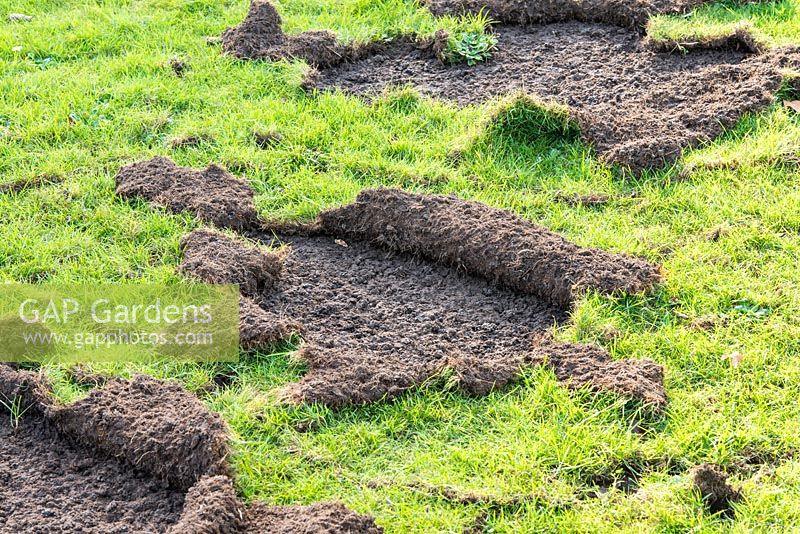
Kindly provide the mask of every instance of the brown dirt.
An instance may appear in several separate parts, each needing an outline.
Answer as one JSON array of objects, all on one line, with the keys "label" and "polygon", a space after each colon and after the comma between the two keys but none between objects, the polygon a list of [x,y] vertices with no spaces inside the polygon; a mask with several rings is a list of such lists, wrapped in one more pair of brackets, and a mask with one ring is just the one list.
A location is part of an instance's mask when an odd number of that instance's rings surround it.
[{"label": "brown dirt", "polygon": [[264,310],[257,305],[250,297],[273,288],[280,277],[283,265],[283,256],[263,251],[245,244],[221,233],[205,229],[198,229],[184,237],[180,243],[184,257],[179,270],[184,274],[213,284],[239,284],[243,295],[240,300],[240,346],[246,350],[269,346],[302,332],[302,326],[298,323],[286,319],[273,312]]},{"label": "brown dirt", "polygon": [[307,533],[324,534],[339,534],[343,533],[362,534],[381,534],[384,530],[375,524],[371,517],[355,513],[346,508],[343,504],[335,502],[317,503],[308,506],[273,506],[255,505],[249,509],[248,516],[249,527],[252,531],[264,534],[303,534]]},{"label": "brown dirt", "polygon": [[[511,380],[525,364],[550,362],[531,359],[532,342],[561,318],[577,296],[588,288],[604,293],[647,291],[660,281],[658,268],[640,259],[577,246],[510,213],[454,198],[410,195],[396,190],[365,190],[354,204],[325,212],[311,225],[285,224],[250,232],[251,236],[272,244],[276,231],[298,234],[287,237],[291,248],[279,279],[276,258],[217,233],[201,229],[185,239],[183,272],[212,283],[239,282],[245,289],[240,324],[242,346],[252,349],[299,332],[307,342],[300,353],[310,368],[301,382],[286,387],[282,395],[290,401],[320,402],[332,406],[371,402],[415,387],[447,368],[454,370],[464,391],[480,396]],[[618,392],[662,406],[666,400],[659,366],[648,362],[614,362],[599,348],[589,354],[576,351],[572,360],[569,346],[552,358],[559,379],[568,379],[566,369],[577,374],[569,383]],[[151,171],[152,181],[171,187],[171,182]],[[158,165],[169,174],[177,169],[166,159]],[[166,195],[153,187],[148,194],[157,199]],[[234,192],[222,189],[216,194],[232,199]]]},{"label": "brown dirt", "polygon": [[[185,487],[209,471],[226,471],[227,446],[224,427],[219,419],[207,412],[199,402],[180,387],[140,376],[132,382],[115,380],[105,389],[98,390],[82,401],[68,406],[57,405],[43,380],[33,373],[0,366],[0,397],[10,399],[21,395],[32,402],[19,419],[13,419],[0,404],[0,532],[69,532],[82,530],[104,532],[164,532],[169,525],[176,522],[183,506]],[[211,441],[223,445],[206,449]]]},{"label": "brown dirt", "polygon": [[357,514],[349,510],[340,503],[317,503],[310,506],[268,506],[258,502],[246,508],[237,497],[231,480],[227,477],[218,476],[205,478],[192,488],[186,496],[186,504],[179,523],[170,530],[170,534],[221,533],[251,532],[261,534],[304,534],[308,533],[333,534],[380,534],[384,530],[377,526],[371,517]]},{"label": "brown dirt", "polygon": [[0,363],[0,412],[7,411],[10,406],[15,405],[21,413],[33,413],[38,414],[46,410],[48,406],[52,403],[50,386],[38,375],[32,372],[17,370],[12,366]]},{"label": "brown dirt", "polygon": [[169,62],[169,65],[175,75],[179,77],[183,77],[189,69],[189,64],[185,61],[177,57],[172,57]]},{"label": "brown dirt", "polygon": [[733,504],[740,501],[742,497],[741,493],[730,485],[727,481],[725,473],[716,466],[709,464],[702,464],[693,468],[690,474],[693,486],[701,495],[710,513],[721,513],[724,515],[733,515],[734,511]]},{"label": "brown dirt", "polygon": [[245,247],[238,241],[219,232],[206,229],[199,229],[182,238],[180,245],[183,253],[183,259],[179,269],[185,274],[196,277],[212,284],[239,284],[241,291],[246,294],[252,294],[269,289],[274,286],[281,274],[283,258],[279,255],[263,251],[253,247]]},{"label": "brown dirt", "polygon": [[186,491],[204,475],[229,474],[227,459],[229,452],[226,427],[219,416],[210,413],[199,400],[175,383],[163,382],[146,376],[139,376],[131,381],[113,380],[104,387],[91,392],[88,397],[71,405],[58,408],[50,417],[54,425],[63,433],[79,443],[124,462],[175,488]]},{"label": "brown dirt", "polygon": [[253,200],[253,192],[249,185],[234,177],[221,167],[213,165],[201,171],[176,166],[171,160],[161,157],[156,157],[150,160],[136,163],[122,167],[116,177],[116,194],[128,198],[143,198],[177,213],[187,211],[192,213],[201,219],[220,227],[228,227],[238,229],[249,228],[257,222],[257,215]]},{"label": "brown dirt", "polygon": [[[587,386],[619,392],[662,406],[665,400],[660,367],[649,362],[613,362],[602,349],[550,344],[547,356],[531,351],[534,341],[564,315],[578,291],[592,288],[606,292],[647,290],[659,281],[658,269],[641,260],[578,247],[507,212],[452,198],[409,195],[392,189],[363,192],[355,204],[326,212],[310,225],[276,225],[279,230],[296,233],[282,236],[290,246],[281,275],[272,286],[258,283],[262,268],[240,270],[243,264],[261,265],[260,252],[224,236],[200,230],[185,240],[183,272],[207,281],[243,280],[259,309],[244,301],[249,310],[244,316],[269,315],[241,329],[257,337],[262,324],[268,338],[301,330],[306,342],[300,353],[310,369],[304,378],[281,392],[290,401],[320,402],[332,406],[372,402],[419,385],[447,368],[454,370],[464,391],[480,396],[513,379],[524,365],[545,363],[553,366],[560,379],[579,387]],[[273,244],[273,226],[249,235]]]},{"label": "brown dirt", "polygon": [[227,29],[222,35],[223,52],[242,59],[259,59],[274,60],[299,58],[304,59],[311,65],[320,67],[331,66],[355,57],[357,48],[340,44],[335,34],[327,31],[309,31],[293,36],[287,36],[282,29],[282,20],[276,9],[267,1],[253,0],[246,18],[239,26]]},{"label": "brown dirt", "polygon": [[685,148],[705,143],[733,125],[744,113],[760,111],[771,103],[782,82],[781,63],[797,57],[796,52],[774,51],[754,55],[741,35],[697,46],[685,43],[686,54],[656,53],[652,48],[674,48],[675,43],[643,43],[639,32],[618,26],[570,21],[543,25],[495,27],[498,45],[492,59],[472,66],[443,64],[429,48],[420,48],[406,41],[374,49],[360,59],[315,72],[304,87],[326,90],[338,89],[370,98],[389,88],[411,84],[422,93],[463,105],[477,104],[521,90],[545,102],[566,105],[588,143],[592,144],[603,160],[628,167],[635,172],[674,163]]},{"label": "brown dirt", "polygon": [[175,522],[183,506],[183,492],[165,487],[154,479],[115,460],[88,452],[85,448],[73,445],[39,417],[25,415],[16,427],[12,426],[10,417],[0,411],[0,532],[10,533],[27,532],[163,532],[170,524]]}]

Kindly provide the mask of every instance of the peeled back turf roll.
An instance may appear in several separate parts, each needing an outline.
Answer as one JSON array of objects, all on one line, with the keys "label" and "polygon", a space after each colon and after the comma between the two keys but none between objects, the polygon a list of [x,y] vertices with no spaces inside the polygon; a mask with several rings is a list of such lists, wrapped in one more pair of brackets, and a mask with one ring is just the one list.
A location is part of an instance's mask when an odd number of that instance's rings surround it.
[{"label": "peeled back turf roll", "polygon": [[451,266],[519,291],[536,295],[562,308],[569,308],[577,295],[586,290],[592,289],[604,294],[620,292],[633,293],[648,290],[661,281],[658,267],[643,260],[624,255],[579,247],[555,233],[531,223],[510,212],[451,197],[410,194],[399,190],[382,188],[361,191],[355,203],[321,213],[319,223],[323,233],[362,240],[400,252],[410,253]]}]

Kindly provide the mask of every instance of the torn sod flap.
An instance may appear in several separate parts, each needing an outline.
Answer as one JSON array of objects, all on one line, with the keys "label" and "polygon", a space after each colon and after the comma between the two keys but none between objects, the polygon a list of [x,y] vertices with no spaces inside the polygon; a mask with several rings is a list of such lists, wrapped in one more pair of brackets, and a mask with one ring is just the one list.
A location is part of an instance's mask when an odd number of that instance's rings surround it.
[{"label": "torn sod flap", "polygon": [[382,533],[370,517],[358,515],[338,503],[318,503],[311,506],[275,507],[259,503],[246,507],[235,493],[229,465],[228,430],[220,417],[207,411],[201,402],[178,385],[139,375],[131,381],[113,379],[103,388],[92,391],[87,398],[70,405],[59,405],[51,394],[49,385],[36,375],[0,364],[0,482],[0,521],[4,532],[53,531],[120,531],[186,533],[211,532],[237,533],[308,532],[305,527],[312,524],[315,532]]}]

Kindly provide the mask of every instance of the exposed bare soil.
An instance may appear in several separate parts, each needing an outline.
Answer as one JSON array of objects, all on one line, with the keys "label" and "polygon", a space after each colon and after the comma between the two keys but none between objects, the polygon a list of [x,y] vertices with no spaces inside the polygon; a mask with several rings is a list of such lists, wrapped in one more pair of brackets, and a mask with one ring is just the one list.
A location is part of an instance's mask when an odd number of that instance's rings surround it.
[{"label": "exposed bare soil", "polygon": [[[177,385],[141,376],[129,381],[115,379],[77,403],[66,406],[58,405],[49,393],[49,387],[37,375],[0,364],[0,476],[0,532],[141,532],[210,533],[269,532],[306,533],[308,524],[317,528],[310,531],[332,532],[377,533],[382,531],[369,517],[357,515],[337,503],[320,503],[307,507],[273,507],[257,504],[248,509],[238,499],[229,476],[227,430],[219,417],[207,411],[199,401]],[[8,411],[8,406],[18,406],[20,410]]]},{"label": "exposed bare soil", "polygon": [[266,506],[258,503],[246,509],[236,496],[232,483],[228,477],[209,477],[204,479],[189,491],[186,497],[186,505],[180,522],[170,533],[175,534],[194,534],[198,532],[252,532],[262,534],[304,534],[308,533],[333,534],[380,534],[384,530],[375,524],[371,517],[354,513],[338,502],[318,503],[308,506]]},{"label": "exposed bare soil", "polygon": [[726,41],[717,48],[697,46],[686,54],[659,53],[650,49],[669,45],[644,42],[637,31],[616,26],[570,21],[536,26],[502,26],[495,28],[499,46],[491,60],[473,66],[442,64],[430,50],[418,48],[407,42],[384,48],[360,60],[321,70],[311,79],[315,88],[322,90],[338,89],[371,98],[388,88],[410,84],[425,94],[464,105],[479,104],[495,97],[522,91],[545,101],[566,105],[580,127],[584,140],[591,144],[605,161],[622,164],[636,171],[672,164],[684,148],[710,141],[746,113],[759,111],[771,103],[782,81],[781,63],[774,52],[756,54],[745,46],[735,47]]},{"label": "exposed bare soil", "polygon": [[113,459],[88,453],[83,447],[73,445],[40,418],[29,416],[22,417],[17,427],[12,426],[10,415],[2,413],[0,419],[0,532],[12,533],[29,532],[77,532],[81,531],[124,532],[163,532],[176,521],[183,507],[183,492],[169,488],[143,473],[137,472]]},{"label": "exposed bare soil", "polygon": [[693,487],[699,492],[707,508],[710,513],[720,513],[731,516],[734,512],[733,504],[742,500],[742,494],[727,482],[727,475],[716,466],[711,464],[701,464],[692,469],[690,475]]}]

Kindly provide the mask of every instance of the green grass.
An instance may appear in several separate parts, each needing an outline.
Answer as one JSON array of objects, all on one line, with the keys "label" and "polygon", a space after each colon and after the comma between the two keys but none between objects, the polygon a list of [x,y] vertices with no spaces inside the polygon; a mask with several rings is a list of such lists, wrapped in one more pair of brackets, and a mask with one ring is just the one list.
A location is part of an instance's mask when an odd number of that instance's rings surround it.
[{"label": "green grass", "polygon": [[[487,532],[782,531],[800,524],[800,460],[787,459],[732,478],[747,494],[734,520],[706,516],[681,470],[703,460],[733,466],[753,452],[777,458],[800,446],[800,180],[797,168],[772,157],[800,150],[800,117],[779,106],[748,118],[710,146],[686,154],[684,163],[735,161],[736,169],[698,167],[687,179],[673,168],[636,178],[623,177],[598,161],[590,148],[573,137],[496,135],[476,140],[454,161],[451,150],[487,114],[487,108],[457,109],[401,90],[369,106],[339,94],[306,97],[299,88],[304,64],[235,62],[204,41],[244,18],[246,0],[0,0],[0,184],[52,173],[64,182],[0,196],[0,281],[178,281],[179,239],[199,222],[115,198],[113,178],[120,165],[162,153],[182,165],[223,164],[254,186],[257,204],[264,217],[310,218],[324,208],[352,200],[360,189],[381,184],[471,198],[513,210],[583,245],[640,255],[663,265],[667,283],[655,296],[617,298],[587,296],[558,335],[569,340],[600,342],[617,358],[652,358],[665,366],[670,403],[663,417],[646,416],[613,396],[566,391],[547,370],[531,370],[516,385],[482,399],[467,399],[440,382],[391,402],[334,412],[320,407],[287,408],[278,405],[271,391],[303,375],[288,351],[251,356],[234,366],[240,376],[233,386],[207,399],[232,427],[239,488],[245,497],[275,503],[304,503],[339,498],[359,512],[371,513],[388,532],[460,532],[485,515]],[[330,27],[348,40],[364,40],[412,30],[428,36],[438,27],[432,17],[408,0],[285,0],[279,7],[289,32]],[[659,18],[653,27],[663,35],[698,34],[747,18],[771,44],[800,43],[800,21],[794,1],[771,4],[709,6],[688,17]],[[669,461],[647,470],[636,494],[611,491],[597,498],[581,499],[591,478],[637,458]],[[530,493],[538,498],[517,506],[462,505],[410,488],[417,482],[498,497]],[[124,376],[141,370],[199,388],[214,370],[197,364],[107,368]],[[602,207],[573,207],[553,201],[559,194],[611,194],[612,202]],[[283,140],[267,151],[254,145],[253,131],[281,131]],[[84,394],[55,367],[50,372],[65,400]],[[201,134],[207,137],[197,148],[170,149],[172,138]],[[191,67],[182,79],[172,75],[168,62],[177,55]],[[8,11],[35,15],[31,23],[5,22]],[[698,318],[715,319],[708,331],[690,326]],[[734,369],[724,355],[742,352],[743,364]],[[454,31],[466,24],[450,18],[443,25]],[[722,227],[717,241],[708,234]]]}]

